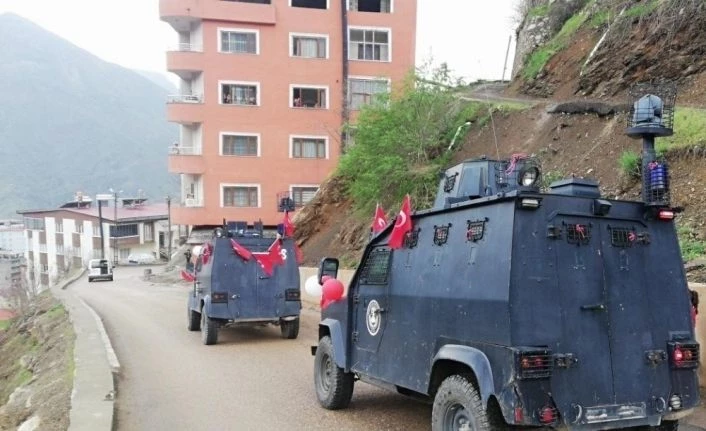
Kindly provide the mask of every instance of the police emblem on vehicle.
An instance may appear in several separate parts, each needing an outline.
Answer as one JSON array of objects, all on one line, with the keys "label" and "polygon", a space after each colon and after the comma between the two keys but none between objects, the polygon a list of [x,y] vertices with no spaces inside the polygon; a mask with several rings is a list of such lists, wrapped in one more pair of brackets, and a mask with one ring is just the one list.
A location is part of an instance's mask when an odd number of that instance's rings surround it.
[{"label": "police emblem on vehicle", "polygon": [[367,329],[371,336],[375,336],[379,331],[381,324],[382,317],[381,316],[381,308],[379,304],[376,300],[371,300],[367,306],[366,315],[367,316],[366,321]]}]

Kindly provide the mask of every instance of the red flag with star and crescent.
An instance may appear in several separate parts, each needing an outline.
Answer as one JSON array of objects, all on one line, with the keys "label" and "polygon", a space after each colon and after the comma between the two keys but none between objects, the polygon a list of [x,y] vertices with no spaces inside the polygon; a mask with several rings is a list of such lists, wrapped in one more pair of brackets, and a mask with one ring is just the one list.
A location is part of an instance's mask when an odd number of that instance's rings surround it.
[{"label": "red flag with star and crescent", "polygon": [[401,209],[396,219],[388,244],[391,249],[397,249],[403,246],[405,237],[408,232],[412,230],[411,207],[410,197],[408,194],[404,199]]},{"label": "red flag with star and crescent", "polygon": [[284,227],[284,233],[286,237],[292,237],[294,233],[295,227],[291,220],[289,216],[289,212],[286,211],[283,223]]},{"label": "red flag with star and crescent", "polygon": [[373,221],[371,225],[372,234],[376,234],[384,230],[387,225],[387,220],[384,212],[381,206],[377,203]]}]

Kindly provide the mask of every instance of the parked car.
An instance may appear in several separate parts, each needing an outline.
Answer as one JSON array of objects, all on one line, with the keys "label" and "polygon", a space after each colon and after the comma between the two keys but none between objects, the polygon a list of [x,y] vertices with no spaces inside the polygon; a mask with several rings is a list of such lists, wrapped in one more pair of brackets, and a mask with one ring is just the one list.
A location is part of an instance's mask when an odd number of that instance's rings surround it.
[{"label": "parked car", "polygon": [[88,264],[88,281],[90,282],[101,279],[104,280],[113,281],[113,269],[112,265],[109,260],[105,259],[91,259]]}]

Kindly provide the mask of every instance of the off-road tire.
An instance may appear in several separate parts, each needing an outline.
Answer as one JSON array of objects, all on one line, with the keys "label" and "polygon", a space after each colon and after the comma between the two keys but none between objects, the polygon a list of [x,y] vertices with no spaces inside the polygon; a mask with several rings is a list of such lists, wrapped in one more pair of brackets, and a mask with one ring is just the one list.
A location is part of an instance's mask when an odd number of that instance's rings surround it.
[{"label": "off-road tire", "polygon": [[[467,377],[460,375],[452,375],[444,380],[439,387],[434,398],[432,414],[432,431],[454,431],[462,429],[469,429],[473,431],[491,431],[491,427],[487,413],[484,409],[478,392]],[[468,428],[462,428],[463,424],[468,424]]]},{"label": "off-road tire", "polygon": [[285,339],[296,339],[298,336],[300,325],[300,320],[301,319],[297,318],[289,321],[281,320],[280,322],[281,336]]},{"label": "off-road tire", "polygon": [[314,381],[317,398],[322,407],[331,410],[343,409],[348,407],[352,397],[354,386],[354,377],[352,373],[347,373],[341,368],[336,365],[333,350],[331,338],[325,335],[319,342],[315,357],[314,372]]},{"label": "off-road tire", "polygon": [[204,309],[202,307],[201,314],[201,320],[200,327],[203,345],[213,345],[217,343],[218,335],[218,322],[212,319],[207,316]]},{"label": "off-road tire", "polygon": [[187,305],[187,329],[190,331],[199,331],[201,327],[201,314],[192,309]]}]

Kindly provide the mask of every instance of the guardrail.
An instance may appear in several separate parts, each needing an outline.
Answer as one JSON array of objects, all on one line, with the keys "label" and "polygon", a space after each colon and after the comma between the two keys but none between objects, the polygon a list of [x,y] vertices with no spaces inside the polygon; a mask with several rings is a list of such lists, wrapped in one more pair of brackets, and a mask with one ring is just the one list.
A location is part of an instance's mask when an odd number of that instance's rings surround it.
[{"label": "guardrail", "polygon": [[179,43],[175,45],[168,48],[168,51],[175,52],[203,52],[203,46],[199,44],[185,43]]},{"label": "guardrail", "polygon": [[194,94],[184,94],[180,95],[167,95],[167,103],[202,103],[203,99],[202,95]]},{"label": "guardrail", "polygon": [[168,150],[170,155],[202,155],[201,147],[187,146],[183,146],[176,144],[172,144],[174,145],[169,146]]}]

